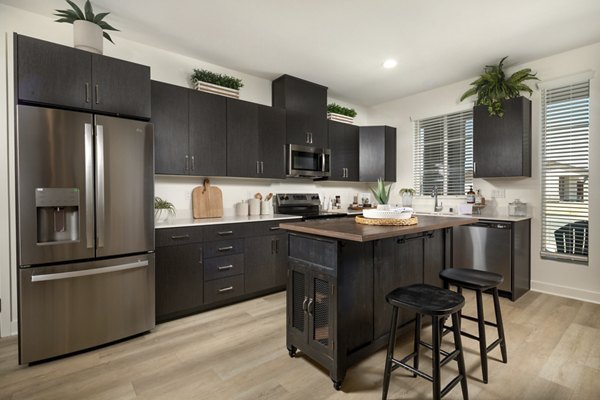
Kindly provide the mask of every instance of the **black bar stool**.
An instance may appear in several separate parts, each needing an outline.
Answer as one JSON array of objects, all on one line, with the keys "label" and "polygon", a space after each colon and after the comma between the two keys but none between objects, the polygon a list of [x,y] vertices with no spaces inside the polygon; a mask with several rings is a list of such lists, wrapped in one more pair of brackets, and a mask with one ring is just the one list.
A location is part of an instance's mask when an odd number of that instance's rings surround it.
[{"label": "black bar stool", "polygon": [[[386,295],[386,300],[393,307],[390,334],[384,374],[383,390],[382,399],[386,400],[389,387],[391,372],[400,367],[412,372],[415,377],[420,376],[433,383],[433,399],[439,400],[451,390],[460,382],[464,400],[468,400],[467,380],[459,326],[459,312],[464,305],[464,296],[449,290],[423,284],[416,284],[398,288]],[[398,319],[399,307],[416,313],[414,343],[413,352],[400,360],[394,358],[394,350],[398,325]],[[449,353],[441,349],[441,341],[444,322],[451,315],[453,323],[455,350]],[[441,389],[441,383],[440,368],[455,359],[458,363],[459,375],[452,380],[447,386]],[[432,377],[419,369],[419,354],[420,344],[432,350]],[[432,345],[420,341],[421,319],[422,315],[428,315],[432,317]],[[414,366],[409,366],[407,361],[414,358]],[[439,355],[444,355],[443,360]]]},{"label": "black bar stool", "polygon": [[[503,363],[507,363],[507,354],[505,338],[498,293],[498,287],[504,280],[502,275],[486,271],[472,269],[451,268],[440,271],[440,278],[447,284],[456,286],[458,293],[462,293],[463,288],[476,291],[477,309],[477,318],[470,316],[460,314],[461,317],[478,323],[478,336],[463,331],[459,329],[462,335],[475,340],[479,341],[482,374],[484,383],[488,383],[488,359],[487,354],[496,347],[500,345]],[[496,323],[484,320],[483,299],[482,292],[492,290]],[[498,334],[498,339],[488,346],[486,340],[485,325],[496,327]],[[449,332],[448,329],[444,334]]]}]

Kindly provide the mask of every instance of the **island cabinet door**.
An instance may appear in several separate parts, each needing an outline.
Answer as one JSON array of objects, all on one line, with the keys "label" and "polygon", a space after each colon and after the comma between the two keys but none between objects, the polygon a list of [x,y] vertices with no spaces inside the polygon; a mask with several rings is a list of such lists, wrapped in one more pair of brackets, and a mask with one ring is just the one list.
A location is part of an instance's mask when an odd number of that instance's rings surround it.
[{"label": "island cabinet door", "polygon": [[288,271],[287,309],[288,327],[287,331],[288,337],[288,342],[292,342],[296,347],[298,343],[307,343],[308,327],[308,319],[307,306],[309,298],[308,277],[308,272],[305,268],[291,265]]}]

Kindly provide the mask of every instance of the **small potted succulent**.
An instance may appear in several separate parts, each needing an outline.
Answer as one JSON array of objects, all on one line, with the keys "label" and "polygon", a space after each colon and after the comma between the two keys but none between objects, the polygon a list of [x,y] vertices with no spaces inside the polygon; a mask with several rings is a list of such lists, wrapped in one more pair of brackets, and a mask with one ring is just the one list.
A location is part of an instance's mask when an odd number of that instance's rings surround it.
[{"label": "small potted succulent", "polygon": [[173,204],[168,201],[163,199],[159,197],[154,197],[154,209],[155,223],[160,223],[165,221],[171,215],[175,215],[175,208]]},{"label": "small potted succulent", "polygon": [[357,113],[354,109],[342,106],[335,103],[330,103],[327,107],[327,118],[331,120],[346,123],[352,124]]},{"label": "small potted succulent", "polygon": [[66,0],[72,9],[62,10],[56,10],[55,16],[60,17],[54,22],[73,24],[74,30],[74,47],[83,50],[99,54],[103,53],[103,37],[114,44],[113,40],[106,31],[119,31],[103,20],[110,13],[109,12],[94,14],[90,1],[86,0],[83,11],[72,0]]},{"label": "small potted succulent", "polygon": [[402,206],[405,207],[412,207],[412,201],[413,197],[416,193],[416,191],[412,188],[401,188],[399,192],[402,198]]},{"label": "small potted succulent", "polygon": [[377,182],[377,186],[375,189],[371,188],[370,189],[373,194],[376,201],[378,203],[377,208],[379,210],[389,210],[390,208],[388,203],[392,184],[386,189],[384,181],[380,177]]},{"label": "small potted succulent", "polygon": [[233,98],[239,98],[239,90],[244,86],[242,80],[228,75],[215,73],[204,69],[194,69],[191,78],[192,83],[195,89],[198,90],[221,95]]}]

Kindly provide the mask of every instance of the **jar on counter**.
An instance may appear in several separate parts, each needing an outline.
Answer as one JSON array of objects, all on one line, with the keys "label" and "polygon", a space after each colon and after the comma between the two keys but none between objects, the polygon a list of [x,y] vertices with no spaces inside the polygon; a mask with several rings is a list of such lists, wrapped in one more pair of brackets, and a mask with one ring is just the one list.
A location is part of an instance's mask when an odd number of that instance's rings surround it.
[{"label": "jar on counter", "polygon": [[527,216],[527,204],[523,202],[522,203],[519,199],[515,199],[515,201],[508,204],[508,215],[511,216],[522,217]]}]

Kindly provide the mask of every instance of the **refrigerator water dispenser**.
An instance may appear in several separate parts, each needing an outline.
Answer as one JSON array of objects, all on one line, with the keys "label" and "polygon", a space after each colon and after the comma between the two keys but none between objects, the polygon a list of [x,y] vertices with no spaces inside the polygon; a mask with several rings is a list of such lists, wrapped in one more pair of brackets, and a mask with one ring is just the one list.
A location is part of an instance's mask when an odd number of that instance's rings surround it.
[{"label": "refrigerator water dispenser", "polygon": [[78,188],[36,188],[35,198],[36,202],[37,220],[37,242],[39,245],[52,244],[59,242],[72,242],[79,241],[79,210],[80,204],[79,200],[80,192]]}]

